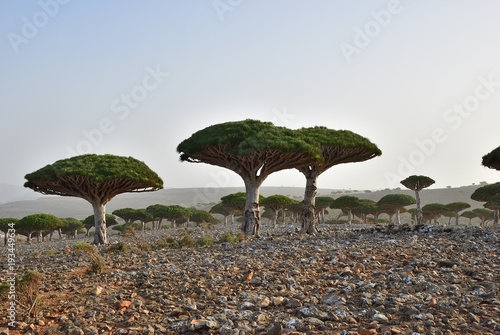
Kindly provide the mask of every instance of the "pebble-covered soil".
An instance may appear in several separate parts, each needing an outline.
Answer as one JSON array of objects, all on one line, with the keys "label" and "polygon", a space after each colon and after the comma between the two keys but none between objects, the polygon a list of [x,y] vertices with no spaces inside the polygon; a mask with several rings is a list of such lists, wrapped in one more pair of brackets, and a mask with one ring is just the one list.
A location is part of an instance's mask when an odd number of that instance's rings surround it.
[{"label": "pebble-covered soil", "polygon": [[[32,245],[17,244],[17,273],[36,269],[44,275],[40,290],[44,305],[38,317],[16,321],[15,328],[9,327],[4,301],[0,321],[0,334],[145,334],[269,334],[500,334],[500,228],[456,227],[428,226],[421,230],[399,229],[389,231],[371,226],[348,227],[325,225],[316,237],[296,233],[289,227],[274,229],[263,227],[262,237],[235,243],[225,243],[193,248],[168,248],[146,251],[133,248],[127,251],[106,251],[105,246],[100,249],[107,267],[101,274],[89,273],[89,258],[72,250],[73,239]],[[127,240],[132,244],[147,241],[152,246],[168,232],[163,230],[145,233],[142,237]],[[222,227],[204,233],[213,235],[216,241],[230,227]],[[181,236],[182,230],[169,230],[171,236]],[[202,232],[193,228],[193,237]],[[0,274],[5,279],[6,268]]]}]

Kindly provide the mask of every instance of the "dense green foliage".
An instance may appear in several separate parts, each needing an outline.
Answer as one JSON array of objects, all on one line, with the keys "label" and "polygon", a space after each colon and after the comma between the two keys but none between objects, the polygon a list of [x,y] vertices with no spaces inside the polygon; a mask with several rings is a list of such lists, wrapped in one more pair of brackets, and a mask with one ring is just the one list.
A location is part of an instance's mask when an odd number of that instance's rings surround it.
[{"label": "dense green foliage", "polygon": [[28,181],[25,183],[25,187],[34,188],[38,180],[49,181],[58,181],[67,176],[81,176],[95,183],[101,183],[111,181],[118,179],[125,179],[140,183],[146,183],[152,187],[158,189],[163,188],[163,182],[159,176],[145,165],[146,164],[134,158],[110,155],[105,155],[87,154],[57,161],[25,176]]},{"label": "dense green foliage", "polygon": [[482,165],[486,167],[498,170],[500,170],[500,147],[497,147],[497,148],[493,150],[489,153],[482,157]]},{"label": "dense green foliage", "polygon": [[493,197],[498,194],[500,194],[500,182],[497,182],[497,183],[486,185],[479,188],[474,191],[471,196],[471,199],[482,202],[486,202],[490,200]]},{"label": "dense green foliage", "polygon": [[467,203],[463,202],[454,202],[446,205],[446,206],[450,211],[455,212],[455,213],[471,207],[471,205]]},{"label": "dense green foliage", "polygon": [[19,220],[16,218],[0,218],[0,231],[1,231],[5,233],[11,228],[13,228],[13,227],[9,226],[9,224],[14,224],[14,225],[14,229],[15,229],[15,225],[17,224]]},{"label": "dense green foliage", "polygon": [[331,203],[330,208],[340,209],[347,210],[351,210],[361,205],[360,201],[357,197],[353,196],[351,196],[345,195],[347,196],[342,196],[338,198]]},{"label": "dense green foliage", "polygon": [[62,223],[63,221],[62,231],[66,233],[67,232],[73,232],[76,230],[78,230],[84,228],[84,225],[82,221],[75,218],[69,217],[67,218],[61,218]]},{"label": "dense green foliage", "polygon": [[319,196],[315,198],[315,205],[317,209],[326,208],[328,208],[334,200],[333,198],[325,196]]},{"label": "dense green foliage", "polygon": [[402,184],[409,189],[416,191],[419,191],[430,186],[431,185],[435,183],[435,181],[431,178],[426,176],[418,175],[413,175],[401,181],[401,185]]},{"label": "dense green foliage", "polygon": [[366,138],[353,132],[346,130],[335,130],[320,126],[315,126],[317,127],[302,128],[296,131],[306,141],[317,147],[322,149],[323,156],[326,152],[324,149],[335,147],[344,149],[351,148],[362,148],[371,152],[369,156],[378,156],[382,154],[381,150],[373,143]]},{"label": "dense green foliage", "polygon": [[400,208],[415,204],[416,204],[416,202],[415,198],[409,195],[401,194],[388,194],[380,199],[376,204],[381,207],[390,208]]},{"label": "dense green foliage", "polygon": [[425,215],[439,216],[449,211],[449,210],[446,205],[438,203],[430,203],[423,206],[422,209]]},{"label": "dense green foliage", "polygon": [[59,228],[64,226],[62,220],[51,214],[33,214],[24,217],[20,219],[16,226],[16,230],[20,230],[28,232],[35,231],[51,230]]},{"label": "dense green foliage", "polygon": [[138,210],[137,209],[127,208],[122,208],[113,211],[112,214],[124,220],[126,224],[139,220],[140,214]]},{"label": "dense green foliage", "polygon": [[262,205],[266,206],[266,205],[271,207],[273,206],[277,206],[281,208],[294,203],[294,200],[289,198],[289,197],[283,195],[275,194],[277,195],[273,195],[263,198],[265,199],[260,200],[259,204]]},{"label": "dense green foliage", "polygon": [[269,122],[264,122],[248,119],[243,121],[228,122],[214,125],[205,128],[195,133],[189,138],[183,141],[178,145],[177,150],[181,155],[180,157],[181,161],[189,160],[191,155],[199,153],[209,147],[214,146],[223,148],[223,152],[237,157],[246,156],[256,151],[271,151],[292,152],[294,151],[307,152],[313,157],[320,158],[320,153],[318,149],[295,134],[292,130],[282,127],[278,127]]},{"label": "dense green foliage", "polygon": [[219,221],[215,218],[208,212],[203,210],[194,210],[191,216],[190,217],[190,221],[197,223],[218,223]]}]

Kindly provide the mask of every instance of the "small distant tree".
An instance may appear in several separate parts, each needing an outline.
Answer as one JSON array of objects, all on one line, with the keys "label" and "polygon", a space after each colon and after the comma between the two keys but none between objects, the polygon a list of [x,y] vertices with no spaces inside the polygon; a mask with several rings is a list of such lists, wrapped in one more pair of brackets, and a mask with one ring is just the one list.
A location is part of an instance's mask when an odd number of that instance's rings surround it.
[{"label": "small distant tree", "polygon": [[472,210],[477,216],[481,221],[480,226],[483,227],[485,226],[488,221],[493,220],[494,216],[494,212],[485,208],[477,208]]},{"label": "small distant tree", "polygon": [[79,229],[83,229],[85,227],[81,220],[71,217],[67,217],[69,218],[61,218],[62,221],[64,225],[62,228],[62,232],[66,234],[70,237],[75,238],[77,237],[77,233]]},{"label": "small distant tree", "polygon": [[469,219],[469,225],[472,225],[472,220],[473,218],[477,218],[478,216],[475,212],[471,211],[464,211],[461,215],[461,216]]},{"label": "small distant tree", "polygon": [[368,222],[368,215],[375,215],[379,211],[379,207],[377,205],[375,201],[367,199],[360,199],[360,206],[352,210],[353,215],[354,214],[359,215],[366,225]]},{"label": "small distant tree", "polygon": [[0,218],[0,232],[1,230],[4,234],[4,245],[7,245],[8,243],[8,235],[9,229],[14,229],[15,231],[15,227],[19,220],[16,218]]},{"label": "small distant tree", "polygon": [[[152,221],[153,225],[152,229],[155,229],[155,221],[158,221],[157,220],[148,210],[143,208],[144,209],[137,209],[136,211],[137,219],[140,223],[141,231],[145,231],[148,223]],[[158,222],[156,229],[160,229],[161,227],[160,223]]]},{"label": "small distant tree", "polygon": [[330,206],[330,208],[345,210],[347,213],[347,224],[352,224],[352,210],[360,206],[361,206],[361,204],[358,198],[354,196],[349,196],[345,195],[347,196],[342,196],[333,201],[333,202]]},{"label": "small distant tree", "polygon": [[276,227],[277,222],[278,212],[283,209],[294,203],[294,200],[289,198],[289,197],[283,195],[275,194],[277,195],[272,195],[267,197],[260,201],[260,204],[267,208],[268,209],[272,212],[272,221],[273,227]]},{"label": "small distant tree", "polygon": [[321,224],[325,224],[325,211],[331,204],[334,200],[332,197],[322,196],[318,196],[315,200],[315,205],[316,211],[320,212],[321,218]]},{"label": "small distant tree", "polygon": [[303,208],[303,203],[299,201],[295,201],[294,203],[288,206],[288,209],[290,213],[290,224],[297,223]]},{"label": "small distant tree", "polygon": [[189,209],[179,205],[168,205],[168,210],[165,217],[168,220],[172,222],[172,227],[176,227],[176,220],[189,217],[194,213]]},{"label": "small distant tree", "polygon": [[206,223],[218,223],[218,220],[212,216],[209,212],[202,210],[194,210],[191,216],[190,217],[190,221],[194,222],[199,225],[199,224]]},{"label": "small distant tree", "polygon": [[415,195],[417,212],[417,225],[421,225],[423,222],[423,216],[421,207],[420,194],[421,190],[430,186],[436,182],[429,177],[420,175],[413,175],[401,181],[401,185],[402,184],[409,189],[415,191]]},{"label": "small distant tree", "polygon": [[395,224],[400,225],[400,210],[407,206],[414,205],[417,201],[411,196],[403,194],[388,194],[380,199],[376,204],[377,206],[394,210],[395,218]]},{"label": "small distant tree", "polygon": [[[141,213],[144,220],[141,221],[143,229],[144,230],[145,222],[153,222],[153,230],[160,229],[163,219],[168,219],[172,214],[172,208],[169,206],[161,204],[154,204],[156,205],[151,205],[146,208],[146,210],[149,214],[149,218],[145,213]],[[178,217],[181,218],[182,216]],[[175,223],[174,226],[175,228]]]},{"label": "small distant tree", "polygon": [[427,214],[434,219],[434,222],[437,226],[439,223],[439,217],[448,212],[450,210],[445,206],[447,205],[436,203],[431,203],[422,207],[422,211]]},{"label": "small distant tree", "polygon": [[34,214],[26,216],[19,220],[17,224],[16,229],[24,231],[27,233],[27,239],[28,243],[31,243],[31,236],[33,232],[37,232],[37,242],[40,243],[42,236],[42,231],[47,230],[51,230],[56,229],[63,226],[63,222],[55,216],[51,214]]},{"label": "small distant tree", "polygon": [[459,223],[459,212],[466,209],[471,207],[471,205],[467,203],[463,202],[453,202],[446,205],[446,206],[449,210],[455,214],[456,222],[455,222],[457,226]]},{"label": "small distant tree", "polygon": [[139,219],[140,214],[138,213],[137,209],[127,208],[121,208],[123,209],[118,209],[113,211],[112,214],[120,218],[125,221],[125,225],[128,225],[134,222],[134,221],[138,221]]},{"label": "small distant tree", "polygon": [[500,194],[498,194],[490,198],[490,200],[483,205],[485,208],[490,209],[494,211],[494,225],[498,225],[499,218],[500,204]]},{"label": "small distant tree", "polygon": [[231,224],[235,223],[234,222],[234,215],[239,211],[235,209],[230,207],[225,206],[223,203],[219,203],[215,205],[209,210],[209,213],[223,215],[224,219],[224,226],[228,225],[227,224],[227,219],[229,215],[231,218]]},{"label": "small distant tree", "polygon": [[110,155],[103,155],[87,154],[57,161],[25,176],[27,182],[23,185],[43,194],[48,194],[83,198],[92,205],[95,219],[95,228],[94,245],[107,244],[107,228],[105,216],[105,207],[108,202],[117,195],[126,192],[144,192],[155,191],[163,188],[163,181],[150,169],[144,163],[133,158]]},{"label": "small distant tree", "polygon": [[493,150],[489,153],[482,157],[482,165],[486,167],[498,170],[500,170],[500,147],[497,147],[497,148]]},{"label": "small distant tree", "polygon": [[[496,196],[500,194],[500,182],[495,183],[487,185],[480,187],[473,192],[470,199],[487,203],[491,200]],[[495,205],[495,201],[488,204],[489,207],[493,207],[494,211],[494,224],[497,225],[498,223],[498,217],[499,209]]]},{"label": "small distant tree", "polygon": [[[229,194],[225,196],[221,197],[221,204],[225,207],[233,210],[234,211],[231,217],[231,224],[235,223],[234,222],[234,215],[238,213],[244,213],[247,200],[246,192],[237,192],[235,193]],[[259,193],[259,203],[265,198]]]}]

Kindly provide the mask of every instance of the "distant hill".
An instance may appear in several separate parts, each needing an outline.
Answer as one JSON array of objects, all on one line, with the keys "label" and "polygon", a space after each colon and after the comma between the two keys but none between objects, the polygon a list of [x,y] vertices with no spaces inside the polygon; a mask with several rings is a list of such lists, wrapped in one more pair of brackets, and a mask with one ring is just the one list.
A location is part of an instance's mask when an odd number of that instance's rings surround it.
[{"label": "distant hill", "polygon": [[[244,188],[172,188],[154,192],[140,193],[128,193],[117,196],[107,204],[107,212],[110,213],[116,209],[128,207],[135,208],[144,208],[153,204],[176,204],[188,207],[194,207],[207,210],[216,203],[220,201],[221,197],[234,192],[244,191]],[[54,196],[46,196],[27,190],[30,196],[38,198],[34,200],[11,201],[0,205],[0,217],[10,217],[21,218],[29,214],[48,213],[61,217],[74,217],[78,219],[83,219],[92,214],[91,205],[83,199],[77,198]],[[470,196],[480,185],[474,186],[465,186],[457,188],[435,189],[424,189],[421,193],[422,204],[437,202],[446,204],[452,202],[461,201],[470,203],[473,208],[482,207],[482,203],[471,200]],[[414,192],[403,188],[398,189],[375,191],[351,191],[347,193],[339,190],[325,189],[318,189],[318,195],[336,198],[342,195],[348,194],[356,196],[362,199],[369,199],[377,201],[387,194],[402,193],[414,196]],[[282,194],[300,201],[303,197],[304,189],[299,187],[261,187],[261,193],[264,197],[276,194]],[[22,198],[23,194],[14,188],[13,194]]]},{"label": "distant hill", "polygon": [[33,200],[38,198],[42,196],[42,195],[24,187],[10,184],[0,183],[0,204],[8,202],[26,200]]}]

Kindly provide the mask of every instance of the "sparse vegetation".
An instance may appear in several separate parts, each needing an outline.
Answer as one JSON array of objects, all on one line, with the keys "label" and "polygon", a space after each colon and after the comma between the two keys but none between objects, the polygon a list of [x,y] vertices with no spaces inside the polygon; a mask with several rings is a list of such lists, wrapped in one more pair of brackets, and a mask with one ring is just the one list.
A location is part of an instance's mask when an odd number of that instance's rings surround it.
[{"label": "sparse vegetation", "polygon": [[105,263],[104,259],[100,254],[97,248],[85,242],[77,242],[73,245],[73,249],[77,252],[81,252],[87,254],[90,259],[91,265],[90,269],[92,272],[97,274],[102,272],[105,268]]}]

